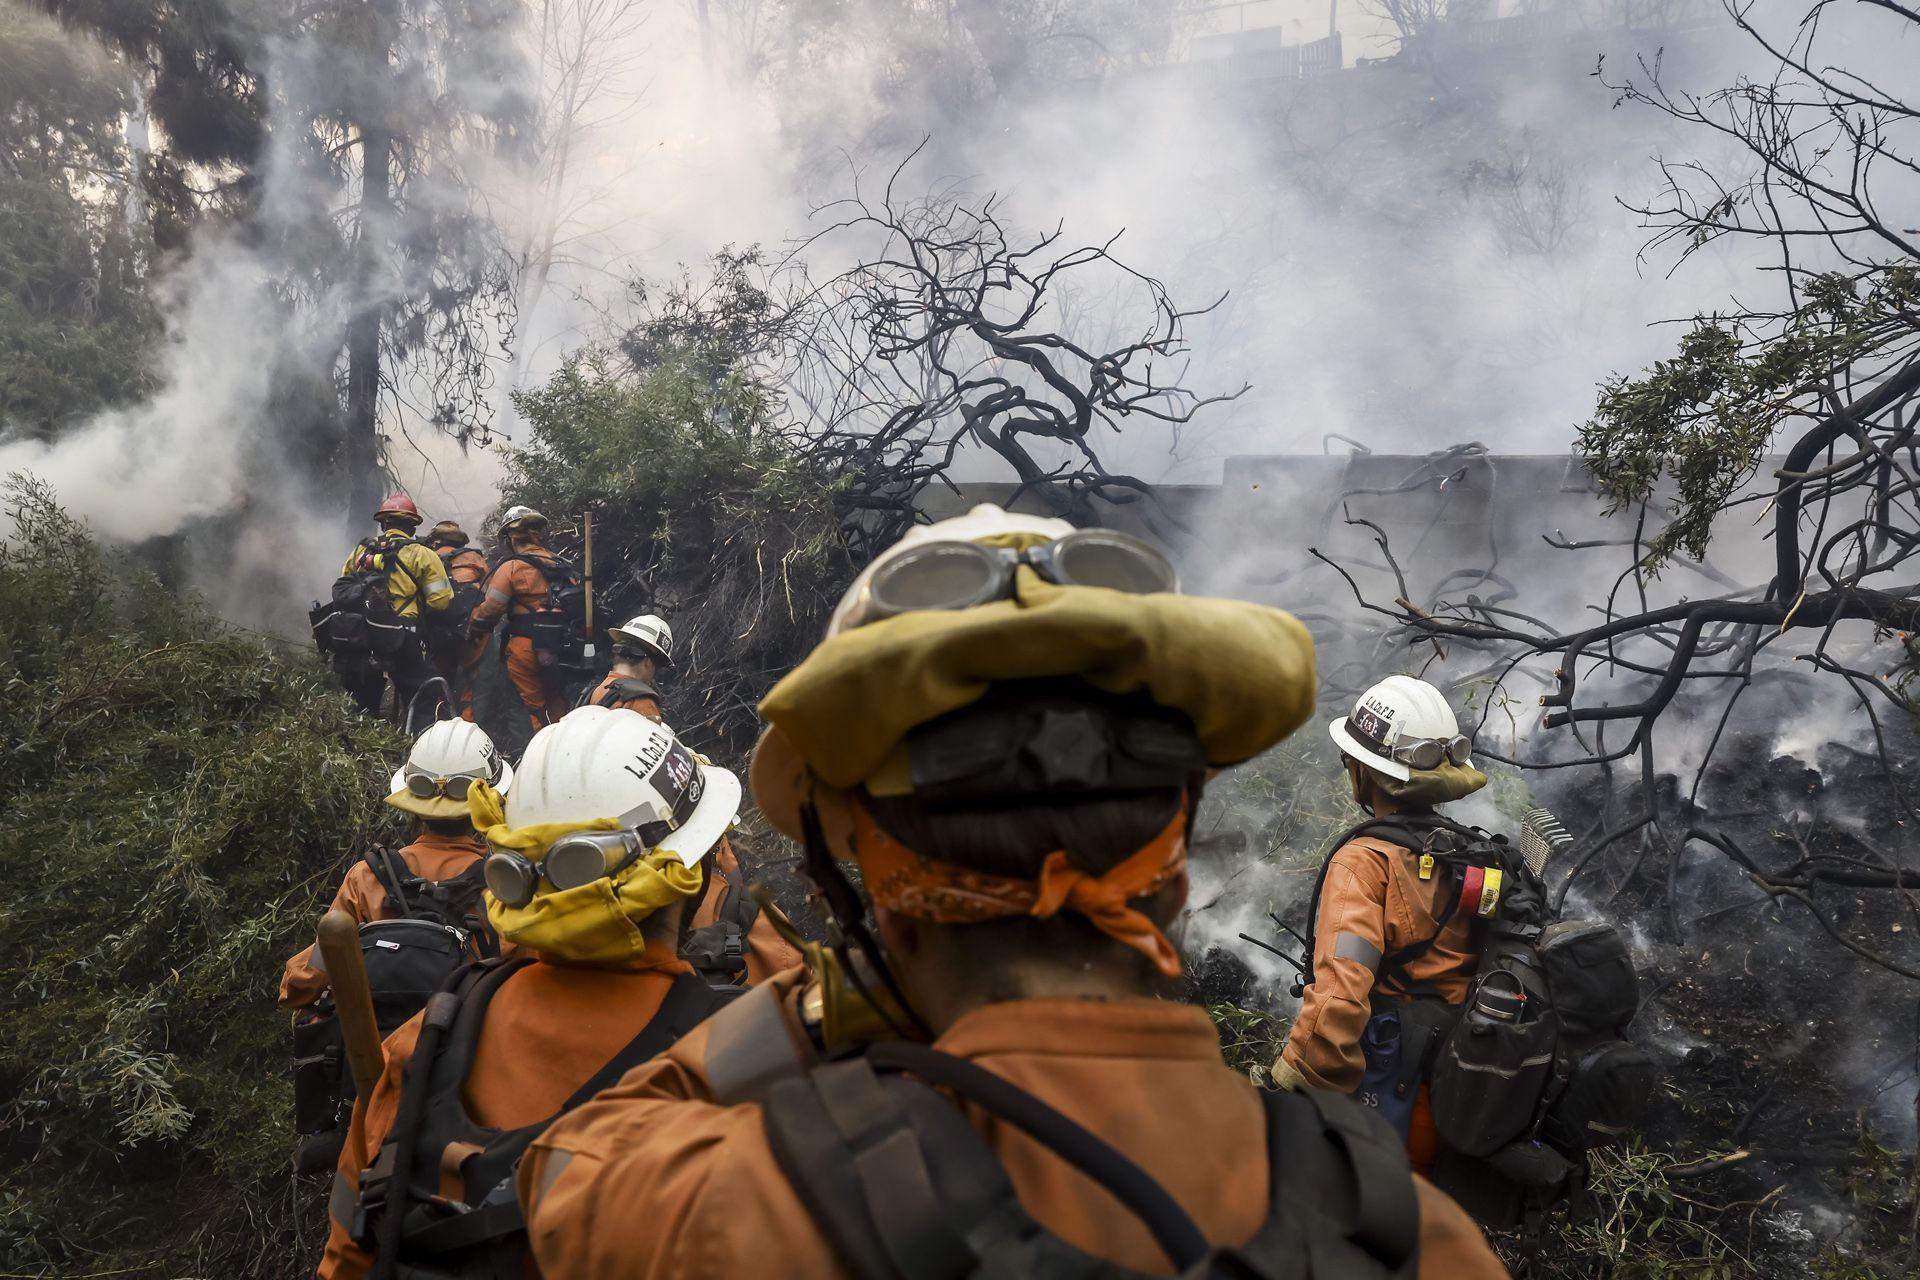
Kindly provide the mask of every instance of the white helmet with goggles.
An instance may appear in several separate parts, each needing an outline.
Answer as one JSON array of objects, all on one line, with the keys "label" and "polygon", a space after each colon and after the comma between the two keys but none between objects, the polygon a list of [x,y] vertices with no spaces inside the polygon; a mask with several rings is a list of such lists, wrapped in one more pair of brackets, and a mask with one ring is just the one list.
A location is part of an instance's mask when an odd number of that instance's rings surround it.
[{"label": "white helmet with goggles", "polygon": [[392,776],[387,804],[424,818],[459,818],[468,814],[467,793],[473,783],[484,780],[504,795],[513,782],[513,769],[498,752],[489,736],[478,726],[461,718],[434,722],[418,736],[404,765]]},{"label": "white helmet with goggles", "polygon": [[631,619],[620,626],[609,629],[609,635],[616,646],[631,646],[654,658],[661,664],[670,665],[673,639],[671,629],[664,619],[654,614],[644,614]]},{"label": "white helmet with goggles", "polygon": [[[691,868],[712,851],[738,814],[742,791],[736,776],[701,760],[663,724],[629,710],[589,706],[574,711],[535,734],[522,760],[515,789],[504,801],[505,823],[512,828],[580,824],[580,830],[551,841],[536,862],[519,851],[494,848],[486,859],[485,878],[492,895],[508,907],[525,906],[544,886],[559,892],[614,875],[650,852],[666,853]],[[588,829],[588,825],[609,817],[619,824],[614,830]]]},{"label": "white helmet with goggles", "polygon": [[961,517],[915,527],[865,569],[842,600],[829,623],[828,635],[912,611],[969,609],[1009,596],[1016,568],[1025,563],[1049,581],[1063,585],[1099,587],[1134,594],[1178,592],[1179,580],[1171,561],[1158,547],[1131,535],[1106,529],[1078,529],[1064,520],[1023,515],[983,503]]},{"label": "white helmet with goggles", "polygon": [[1382,775],[1400,781],[1409,781],[1413,772],[1437,769],[1446,762],[1471,768],[1470,743],[1460,733],[1456,715],[1439,689],[1427,682],[1407,675],[1392,675],[1369,688],[1359,698],[1348,716],[1330,723],[1328,733],[1346,755]]}]

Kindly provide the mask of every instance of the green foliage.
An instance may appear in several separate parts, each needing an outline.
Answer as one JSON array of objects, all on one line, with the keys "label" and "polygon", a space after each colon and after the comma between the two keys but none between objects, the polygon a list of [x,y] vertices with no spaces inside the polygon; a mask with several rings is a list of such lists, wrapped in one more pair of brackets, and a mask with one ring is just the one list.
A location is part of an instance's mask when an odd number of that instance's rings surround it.
[{"label": "green foliage", "polygon": [[752,709],[761,694],[809,649],[852,569],[840,538],[843,482],[806,459],[781,429],[781,406],[775,394],[750,369],[727,322],[699,323],[700,316],[738,314],[731,294],[708,309],[696,309],[648,332],[643,363],[620,362],[609,352],[590,352],[569,360],[543,388],[515,395],[516,406],[532,427],[527,444],[511,456],[502,499],[533,506],[558,520],[592,511],[595,518],[596,619],[607,625],[644,610],[662,613],[675,625],[679,682],[669,691],[675,725],[698,741],[742,750],[757,728]]},{"label": "green foliage", "polygon": [[0,1],[0,428],[44,438],[72,419],[137,397],[151,385],[144,355],[160,329],[149,295],[144,252],[126,225],[119,205],[129,162],[118,131],[128,100],[126,69],[60,31],[53,23]]},{"label": "green foliage", "polygon": [[1223,1058],[1229,1066],[1244,1073],[1266,1070],[1276,1059],[1285,1043],[1290,1020],[1274,1013],[1223,1002],[1208,1006],[1208,1011],[1220,1033]]},{"label": "green foliage", "polygon": [[[0,550],[0,862],[7,889],[0,910],[0,1066],[0,1146],[10,1173],[0,1205],[0,1270],[8,1273],[293,1276],[312,1263],[319,1188],[292,1186],[287,1017],[273,1007],[281,963],[308,939],[317,910],[381,813],[385,766],[402,748],[392,730],[356,716],[316,664],[223,629],[197,605],[110,561],[44,490],[16,478],[6,488],[11,538]],[[296,1242],[303,1214],[310,1239]]]},{"label": "green foliage", "polygon": [[1594,417],[1580,430],[1578,446],[1610,501],[1609,513],[1652,498],[1662,475],[1673,483],[1671,522],[1650,540],[1645,563],[1655,569],[1677,553],[1700,559],[1711,541],[1715,516],[1751,477],[1779,430],[1794,418],[1825,413],[1822,391],[1852,366],[1912,341],[1920,308],[1920,266],[1894,263],[1859,276],[1823,274],[1803,284],[1800,307],[1758,333],[1763,318],[1698,320],[1681,339],[1676,354],[1634,377],[1614,377],[1602,387]]}]

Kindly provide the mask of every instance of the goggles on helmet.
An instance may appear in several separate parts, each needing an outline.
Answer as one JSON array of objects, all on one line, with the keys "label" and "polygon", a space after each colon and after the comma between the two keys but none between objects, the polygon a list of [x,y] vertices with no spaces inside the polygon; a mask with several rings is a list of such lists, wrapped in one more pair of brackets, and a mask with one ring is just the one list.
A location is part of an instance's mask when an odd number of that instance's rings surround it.
[{"label": "goggles on helmet", "polygon": [[549,845],[537,863],[520,851],[495,847],[486,858],[483,873],[488,890],[501,903],[512,908],[524,907],[532,900],[542,879],[556,891],[574,889],[621,872],[649,850],[663,843],[691,817],[705,790],[694,756],[676,742],[663,763],[662,772],[680,784],[670,813],[655,807],[651,811],[659,816],[630,828],[612,831],[582,831],[564,835]]},{"label": "goggles on helmet", "polygon": [[420,799],[430,799],[440,795],[455,801],[465,801],[473,784],[484,779],[482,774],[458,774],[440,777],[424,772],[412,772],[405,775],[405,786],[409,793]]},{"label": "goggles on helmet", "polygon": [[558,892],[576,888],[621,871],[651,846],[639,831],[574,832],[551,845],[537,864],[518,851],[495,849],[487,858],[484,870],[485,884],[494,897],[508,907],[523,907],[531,901],[541,879]]},{"label": "goggles on helmet", "polygon": [[1020,550],[963,541],[933,541],[916,546],[886,562],[872,575],[852,625],[860,625],[915,611],[966,609],[1010,596],[1015,570],[1024,563],[1053,584],[1097,587],[1137,594],[1178,591],[1178,574],[1164,553],[1140,538],[1109,530],[1079,530],[1051,542]]},{"label": "goggles on helmet", "polygon": [[1382,755],[1420,771],[1436,770],[1444,761],[1463,766],[1471,759],[1471,743],[1466,736],[1457,734],[1447,739],[1408,739],[1389,747],[1382,742],[1377,731],[1371,729],[1354,715],[1347,720],[1348,731]]}]

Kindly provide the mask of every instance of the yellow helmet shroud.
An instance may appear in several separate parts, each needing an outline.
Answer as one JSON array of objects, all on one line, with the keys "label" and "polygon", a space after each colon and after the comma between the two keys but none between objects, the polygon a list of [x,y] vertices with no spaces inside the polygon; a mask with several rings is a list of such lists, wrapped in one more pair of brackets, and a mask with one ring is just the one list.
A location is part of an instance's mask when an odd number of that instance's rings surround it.
[{"label": "yellow helmet shroud", "polygon": [[[509,907],[487,894],[487,916],[501,939],[568,961],[610,967],[642,960],[646,942],[637,925],[662,908],[698,892],[704,877],[699,865],[688,866],[678,854],[662,848],[651,851],[616,874],[569,890],[537,892],[524,907]],[[617,818],[534,824],[517,828],[507,826],[501,795],[483,782],[469,791],[472,822],[492,847],[518,850],[534,862],[557,839],[575,832],[617,830],[621,825]]]},{"label": "yellow helmet shroud", "polygon": [[1074,676],[1108,693],[1141,693],[1188,716],[1212,766],[1238,764],[1286,737],[1312,713],[1315,684],[1313,644],[1304,626],[1284,611],[1242,601],[1174,594],[1130,594],[1096,587],[1055,585],[1024,565],[1015,573],[1013,598],[962,610],[912,612],[832,634],[765,696],[759,711],[770,724],[753,758],[751,781],[755,799],[777,829],[794,838],[802,837],[801,810],[815,786],[846,790],[900,768],[894,758],[911,729],[980,699],[995,682]]}]

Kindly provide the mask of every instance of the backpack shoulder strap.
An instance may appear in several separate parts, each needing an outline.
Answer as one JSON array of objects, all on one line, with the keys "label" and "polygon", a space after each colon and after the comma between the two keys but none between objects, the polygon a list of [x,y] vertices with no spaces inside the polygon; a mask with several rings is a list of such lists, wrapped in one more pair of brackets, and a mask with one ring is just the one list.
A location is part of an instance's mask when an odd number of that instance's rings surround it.
[{"label": "backpack shoulder strap", "polygon": [[619,677],[611,682],[595,705],[610,706],[645,697],[660,701],[658,690],[648,682],[635,677]]},{"label": "backpack shoulder strap", "polygon": [[619,1081],[629,1070],[663,1052],[706,1018],[729,1002],[729,993],[717,990],[697,975],[684,973],[677,976],[657,1012],[633,1039],[565,1101],[559,1114],[568,1112]]},{"label": "backpack shoulder strap", "polygon": [[[1303,1213],[1313,1236],[1334,1235],[1356,1247],[1388,1274],[1412,1276],[1419,1243],[1419,1211],[1417,1194],[1402,1143],[1377,1112],[1359,1105],[1350,1098],[1311,1088],[1294,1091],[1268,1091],[1263,1097],[1267,1118],[1270,1185],[1274,1218]],[[1351,1261],[1329,1275],[1363,1274]]]},{"label": "backpack shoulder strap", "polygon": [[806,1075],[774,1083],[763,1105],[763,1121],[771,1150],[802,1203],[832,1245],[839,1260],[857,1280],[959,1280],[975,1272],[979,1259],[964,1235],[970,1225],[965,1210],[980,1206],[955,1203],[937,1191],[918,1137],[898,1091],[884,1088],[870,1061],[857,1057],[816,1067]]},{"label": "backpack shoulder strap", "polygon": [[416,878],[404,876],[394,864],[394,854],[385,845],[373,844],[362,857],[387,893],[389,909],[395,911],[398,916],[404,918],[412,915],[412,906],[407,896],[405,887],[408,880]]}]

